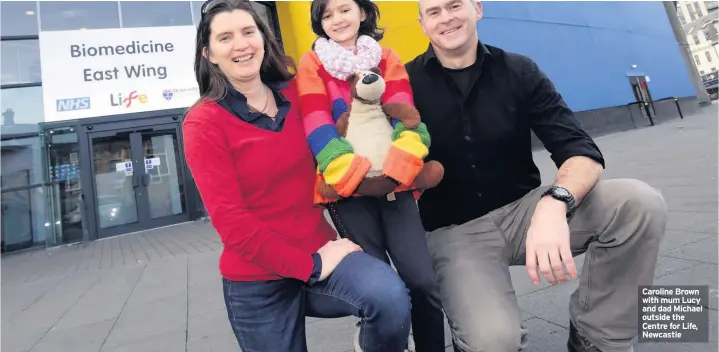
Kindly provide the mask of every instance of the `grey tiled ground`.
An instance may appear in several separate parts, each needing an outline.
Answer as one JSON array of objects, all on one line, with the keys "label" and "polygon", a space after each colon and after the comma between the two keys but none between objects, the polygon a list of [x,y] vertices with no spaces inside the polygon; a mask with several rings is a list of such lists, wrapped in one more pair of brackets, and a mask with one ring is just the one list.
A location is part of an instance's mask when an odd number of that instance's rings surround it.
[{"label": "grey tiled ground", "polygon": [[[2,256],[2,352],[99,352],[205,351],[224,352],[239,351],[226,320],[217,265],[220,242],[209,226],[201,221],[152,231],[62,248]],[[699,114],[650,128],[602,137],[597,140],[608,159],[606,178],[627,177],[639,178],[662,190],[670,209],[668,231],[664,240],[656,276],[658,284],[707,284],[711,286],[712,344],[691,344],[639,345],[636,351],[717,351],[717,184],[717,105],[713,105]],[[577,282],[554,287],[531,285],[523,267],[515,267],[511,272],[526,325],[530,330],[530,352],[565,351],[568,322],[567,301]],[[309,319],[307,323],[308,341],[311,351],[341,352],[350,350],[354,318],[339,319]],[[544,151],[535,154],[546,183],[551,182],[555,169]]]}]

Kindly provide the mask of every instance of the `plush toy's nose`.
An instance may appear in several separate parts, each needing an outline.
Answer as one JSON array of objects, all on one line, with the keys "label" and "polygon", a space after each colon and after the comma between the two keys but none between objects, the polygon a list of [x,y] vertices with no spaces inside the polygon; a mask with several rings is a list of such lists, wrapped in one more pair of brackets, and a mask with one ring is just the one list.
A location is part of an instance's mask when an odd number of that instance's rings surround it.
[{"label": "plush toy's nose", "polygon": [[378,80],[379,77],[375,74],[368,74],[370,75],[366,75],[362,80],[362,83],[365,84],[369,84],[373,83]]}]

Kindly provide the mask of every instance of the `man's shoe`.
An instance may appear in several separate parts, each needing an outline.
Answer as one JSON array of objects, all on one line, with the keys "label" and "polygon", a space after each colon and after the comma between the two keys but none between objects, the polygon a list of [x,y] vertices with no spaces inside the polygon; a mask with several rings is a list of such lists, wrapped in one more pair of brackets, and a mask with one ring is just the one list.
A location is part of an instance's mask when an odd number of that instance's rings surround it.
[{"label": "man's shoe", "polygon": [[599,348],[595,346],[584,337],[580,335],[570,320],[570,329],[569,336],[567,344],[568,352],[602,352]]}]

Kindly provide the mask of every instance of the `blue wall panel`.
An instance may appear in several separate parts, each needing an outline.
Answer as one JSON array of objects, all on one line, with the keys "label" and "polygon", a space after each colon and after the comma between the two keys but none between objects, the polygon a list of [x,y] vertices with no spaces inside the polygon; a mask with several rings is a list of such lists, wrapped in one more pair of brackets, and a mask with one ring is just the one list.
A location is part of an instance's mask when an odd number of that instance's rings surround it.
[{"label": "blue wall panel", "polygon": [[582,111],[622,105],[635,101],[626,74],[632,70],[631,65],[636,64],[637,70],[651,77],[649,84],[654,100],[671,96],[682,97],[695,95],[685,64],[665,11],[661,2],[482,2],[484,8],[484,18],[478,22],[477,29],[481,40],[486,44],[496,46],[508,51],[529,56],[547,73],[572,109],[576,111]]}]

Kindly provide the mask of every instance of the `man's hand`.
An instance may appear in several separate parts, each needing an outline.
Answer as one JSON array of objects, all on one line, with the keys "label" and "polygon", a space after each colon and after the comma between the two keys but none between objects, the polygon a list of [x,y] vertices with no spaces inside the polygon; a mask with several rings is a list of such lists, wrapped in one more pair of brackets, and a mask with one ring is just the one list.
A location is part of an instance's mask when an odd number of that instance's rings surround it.
[{"label": "man's hand", "polygon": [[564,271],[563,262],[572,280],[577,277],[577,270],[572,255],[570,244],[570,234],[566,216],[567,207],[564,203],[549,197],[544,197],[537,205],[528,230],[526,244],[526,265],[530,278],[535,285],[539,285],[541,281],[537,269],[538,268],[547,281],[554,285],[558,282],[568,282]]}]

